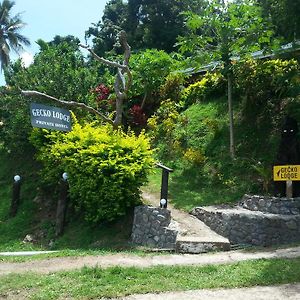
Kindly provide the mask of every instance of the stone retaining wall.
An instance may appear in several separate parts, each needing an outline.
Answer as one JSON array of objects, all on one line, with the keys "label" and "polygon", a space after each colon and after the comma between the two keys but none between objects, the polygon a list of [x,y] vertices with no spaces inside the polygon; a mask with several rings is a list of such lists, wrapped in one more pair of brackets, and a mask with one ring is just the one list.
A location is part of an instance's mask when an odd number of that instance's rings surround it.
[{"label": "stone retaining wall", "polygon": [[135,207],[132,234],[131,238],[133,243],[140,245],[154,248],[167,249],[175,249],[175,245],[178,231],[170,228],[171,220],[171,215],[170,211],[166,209],[158,208],[147,206],[139,206]]},{"label": "stone retaining wall", "polygon": [[260,211],[268,213],[277,214],[292,215],[296,215],[300,214],[300,198],[285,198],[267,197],[255,195],[245,195],[239,203],[239,206],[254,211]]},{"label": "stone retaining wall", "polygon": [[282,244],[300,241],[300,198],[281,198],[245,195],[238,205],[233,207],[227,206],[198,207],[193,210],[192,214],[194,215],[219,234],[227,237],[232,244],[248,244],[266,246],[278,244]]}]

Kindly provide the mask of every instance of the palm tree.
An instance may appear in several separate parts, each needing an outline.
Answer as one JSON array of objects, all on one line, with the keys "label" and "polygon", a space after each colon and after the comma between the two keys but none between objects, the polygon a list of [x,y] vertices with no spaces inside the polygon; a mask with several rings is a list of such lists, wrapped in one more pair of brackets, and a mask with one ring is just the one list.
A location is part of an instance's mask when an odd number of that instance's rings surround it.
[{"label": "palm tree", "polygon": [[21,19],[19,14],[12,16],[10,15],[12,7],[16,4],[14,1],[7,0],[3,0],[0,4],[0,59],[1,71],[8,66],[10,59],[10,54],[11,48],[15,52],[19,54],[20,50],[22,50],[23,46],[29,46],[30,44],[29,40],[18,32],[26,25]]}]

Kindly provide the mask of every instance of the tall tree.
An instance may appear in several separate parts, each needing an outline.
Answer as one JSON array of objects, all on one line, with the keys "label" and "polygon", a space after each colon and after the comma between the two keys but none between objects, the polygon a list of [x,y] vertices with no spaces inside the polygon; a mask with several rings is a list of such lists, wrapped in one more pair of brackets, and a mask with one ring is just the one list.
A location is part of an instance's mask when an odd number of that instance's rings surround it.
[{"label": "tall tree", "polygon": [[127,3],[125,3],[121,0],[110,0],[106,5],[103,14],[102,19],[97,23],[92,23],[92,26],[87,30],[85,34],[86,38],[92,38],[93,45],[93,49],[98,55],[103,56],[107,51],[111,51],[115,44],[117,40],[117,35],[122,29],[127,31],[126,20],[128,19],[127,8]]},{"label": "tall tree", "polygon": [[299,1],[291,0],[258,0],[263,10],[263,14],[265,18],[270,18],[275,27],[275,34],[284,38],[286,42],[292,42],[300,39],[300,5]]},{"label": "tall tree", "polygon": [[3,124],[0,127],[0,139],[9,150],[14,154],[22,155],[31,151],[31,146],[28,140],[28,137],[32,129],[28,115],[28,99],[21,97],[19,91],[25,89],[36,90],[45,93],[50,94],[54,97],[65,99],[74,99],[92,105],[92,99],[90,99],[91,89],[98,85],[101,78],[99,74],[97,66],[91,64],[87,65],[83,55],[78,46],[68,42],[64,37],[61,37],[62,42],[58,43],[50,42],[39,40],[40,51],[35,55],[33,64],[26,68],[19,59],[11,64],[5,69],[5,78],[7,86],[1,88],[0,107],[0,120]]},{"label": "tall tree", "polygon": [[223,0],[210,1],[202,14],[187,13],[187,26],[189,30],[189,35],[179,38],[179,44],[183,52],[192,53],[193,56],[198,55],[203,57],[204,61],[209,62],[215,61],[223,68],[223,72],[227,79],[228,89],[227,93],[228,97],[229,124],[230,140],[230,154],[233,159],[235,156],[235,147],[233,121],[232,87],[233,82],[232,65],[233,61],[246,55],[250,55],[254,51],[261,50],[264,46],[268,45],[273,34],[268,25],[263,21],[261,10],[255,3],[256,1],[248,0],[232,2],[226,2]]},{"label": "tall tree", "polygon": [[19,32],[26,24],[22,22],[20,14],[14,15],[16,16],[11,16],[11,11],[16,2],[8,0],[3,0],[0,4],[0,57],[1,69],[6,68],[10,60],[10,51],[12,50],[18,53],[22,50],[24,45],[26,46],[30,45],[29,40]]},{"label": "tall tree", "polygon": [[136,48],[154,48],[168,52],[174,51],[174,45],[178,36],[183,34],[185,30],[184,26],[184,17],[181,13],[185,11],[192,11],[196,13],[201,12],[203,5],[206,1],[200,0],[197,1],[193,0],[128,0],[128,30],[135,39],[132,43]]},{"label": "tall tree", "polygon": [[187,0],[183,1],[179,0],[130,0],[126,1],[120,0],[110,0],[106,5],[102,19],[97,24],[93,24],[86,32],[86,36],[93,38],[94,49],[99,55],[103,55],[108,49],[111,49],[115,42],[116,35],[121,29],[126,31],[129,43],[133,48],[137,50],[150,48],[154,48],[168,52],[172,52],[178,35],[182,35],[185,31],[184,24],[184,17],[180,12],[189,11],[200,12],[206,0]]}]

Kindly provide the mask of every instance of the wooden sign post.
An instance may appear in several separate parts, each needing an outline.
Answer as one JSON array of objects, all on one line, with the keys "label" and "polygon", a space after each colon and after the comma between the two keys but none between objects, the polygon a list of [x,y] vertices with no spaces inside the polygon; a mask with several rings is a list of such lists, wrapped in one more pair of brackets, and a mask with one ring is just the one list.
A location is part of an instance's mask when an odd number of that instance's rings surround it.
[{"label": "wooden sign post", "polygon": [[274,166],[273,169],[273,180],[276,181],[285,181],[286,183],[286,197],[288,198],[292,198],[293,194],[293,186],[292,182],[295,181],[300,181],[300,165],[283,165],[279,166]]}]

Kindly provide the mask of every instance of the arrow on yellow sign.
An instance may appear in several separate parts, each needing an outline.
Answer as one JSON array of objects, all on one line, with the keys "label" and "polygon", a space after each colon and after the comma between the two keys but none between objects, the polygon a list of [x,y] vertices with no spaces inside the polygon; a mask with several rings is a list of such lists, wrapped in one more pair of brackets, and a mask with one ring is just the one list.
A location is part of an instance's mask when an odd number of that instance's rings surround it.
[{"label": "arrow on yellow sign", "polygon": [[273,180],[276,181],[300,181],[300,165],[282,165],[280,166],[274,166],[273,169]]}]

